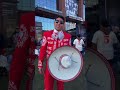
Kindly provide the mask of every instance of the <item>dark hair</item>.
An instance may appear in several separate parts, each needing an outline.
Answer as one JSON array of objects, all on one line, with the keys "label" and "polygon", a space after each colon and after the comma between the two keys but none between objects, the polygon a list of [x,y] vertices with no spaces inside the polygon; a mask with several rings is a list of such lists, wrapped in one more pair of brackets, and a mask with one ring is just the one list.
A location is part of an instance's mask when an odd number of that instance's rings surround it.
[{"label": "dark hair", "polygon": [[77,37],[80,37],[82,35],[78,34],[77,33]]},{"label": "dark hair", "polygon": [[101,23],[102,26],[105,27],[109,27],[109,22],[106,20],[102,20]]},{"label": "dark hair", "polygon": [[61,18],[65,23],[65,18],[62,16],[57,16],[56,15],[55,20],[58,18]]}]

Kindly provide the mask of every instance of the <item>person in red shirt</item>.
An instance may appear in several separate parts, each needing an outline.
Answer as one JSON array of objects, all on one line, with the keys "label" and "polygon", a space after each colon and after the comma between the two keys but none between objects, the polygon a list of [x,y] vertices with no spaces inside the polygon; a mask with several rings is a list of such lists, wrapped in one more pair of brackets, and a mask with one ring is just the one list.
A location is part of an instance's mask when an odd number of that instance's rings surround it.
[{"label": "person in red shirt", "polygon": [[[55,29],[53,30],[47,31],[43,33],[43,38],[42,45],[40,49],[40,52],[38,60],[38,69],[40,74],[42,74],[44,72],[44,85],[44,90],[53,90],[54,78],[50,75],[50,71],[49,73],[47,62],[46,65],[45,71],[44,71],[43,70],[43,61],[45,58],[48,59],[52,52],[56,49],[62,46],[69,45],[71,45],[71,35],[65,32],[64,29],[64,21],[65,23],[64,17],[60,16],[58,17],[56,17],[55,20],[54,25]],[[58,90],[64,90],[64,83],[61,81],[57,81],[57,86]]]}]

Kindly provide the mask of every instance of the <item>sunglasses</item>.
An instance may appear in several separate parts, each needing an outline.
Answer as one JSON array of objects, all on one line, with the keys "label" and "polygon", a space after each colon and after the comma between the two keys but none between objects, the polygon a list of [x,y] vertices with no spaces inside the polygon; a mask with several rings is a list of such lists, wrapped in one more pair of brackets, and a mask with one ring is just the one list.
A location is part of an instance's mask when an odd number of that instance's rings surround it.
[{"label": "sunglasses", "polygon": [[55,20],[55,24],[56,23],[64,24],[64,22],[59,20]]}]

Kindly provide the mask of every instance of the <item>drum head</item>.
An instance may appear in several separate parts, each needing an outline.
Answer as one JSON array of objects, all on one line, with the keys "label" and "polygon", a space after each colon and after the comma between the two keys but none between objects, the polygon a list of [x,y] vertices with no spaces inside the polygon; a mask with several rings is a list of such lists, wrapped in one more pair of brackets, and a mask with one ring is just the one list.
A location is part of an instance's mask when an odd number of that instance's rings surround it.
[{"label": "drum head", "polygon": [[[67,82],[72,80],[76,78],[80,73],[82,69],[83,65],[83,61],[82,57],[80,53],[76,48],[69,46],[65,46],[61,47],[55,50],[50,56],[48,60],[48,67],[51,75],[56,79],[60,81]],[[67,60],[69,56],[70,60]],[[63,65],[60,64],[62,63]],[[72,62],[69,62],[70,61]],[[66,67],[63,67],[64,66]],[[67,67],[68,66],[70,67]]]},{"label": "drum head", "polygon": [[88,90],[114,90],[115,88],[114,81],[115,83],[114,76],[112,70],[112,69],[107,61],[105,57],[104,57],[96,51],[89,49],[88,49],[86,54],[84,58],[84,59],[86,63],[85,68],[86,68],[85,75],[87,82]]},{"label": "drum head", "polygon": [[102,55],[95,51],[90,49],[87,49],[85,54],[83,58],[84,62],[83,68],[81,73],[76,79],[71,82],[65,83],[65,88],[68,90],[74,90],[72,89],[77,90],[115,90],[115,81],[113,73],[111,68],[108,62],[107,61]]}]

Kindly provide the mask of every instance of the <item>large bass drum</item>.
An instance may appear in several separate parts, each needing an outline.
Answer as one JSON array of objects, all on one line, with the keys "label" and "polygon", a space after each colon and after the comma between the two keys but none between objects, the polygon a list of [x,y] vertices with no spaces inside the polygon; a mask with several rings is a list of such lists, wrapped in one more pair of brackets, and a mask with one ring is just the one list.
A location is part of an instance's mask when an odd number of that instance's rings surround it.
[{"label": "large bass drum", "polygon": [[91,49],[87,49],[85,54],[83,58],[84,63],[82,72],[76,79],[71,82],[69,82],[65,83],[65,86],[66,90],[115,90],[115,79],[113,74],[112,69],[107,61],[102,55],[95,51]]}]

